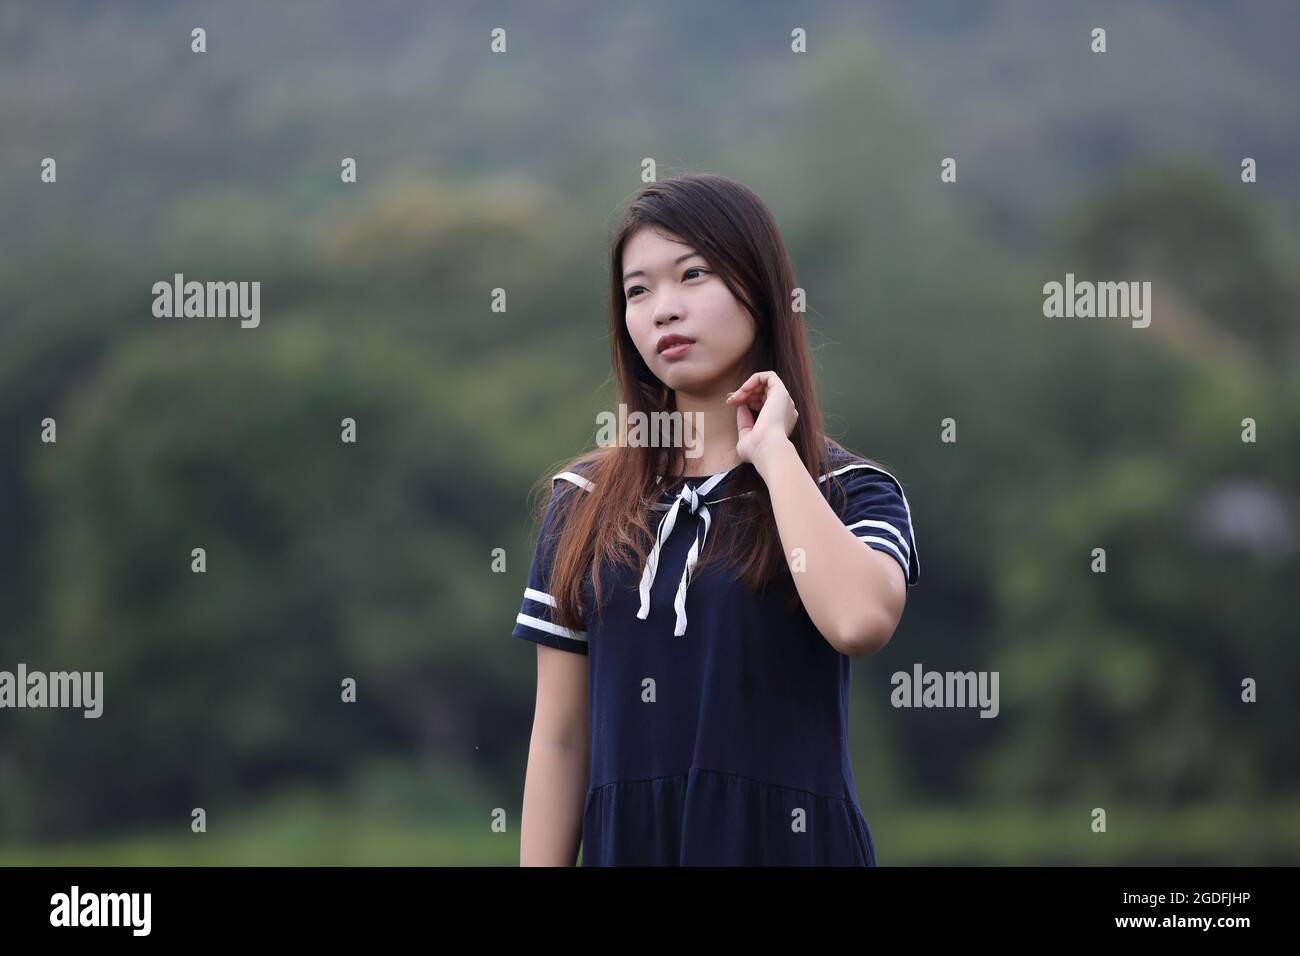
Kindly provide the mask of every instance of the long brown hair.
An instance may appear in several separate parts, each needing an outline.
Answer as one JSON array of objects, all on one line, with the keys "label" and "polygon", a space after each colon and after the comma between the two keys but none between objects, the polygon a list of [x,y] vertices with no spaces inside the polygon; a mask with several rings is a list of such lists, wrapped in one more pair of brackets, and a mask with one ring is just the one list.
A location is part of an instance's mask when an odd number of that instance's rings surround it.
[{"label": "long brown hair", "polygon": [[[827,473],[828,447],[816,394],[802,313],[793,310],[794,268],[771,212],[754,192],[734,180],[715,174],[690,172],[647,185],[630,200],[612,237],[610,255],[609,341],[620,400],[631,414],[674,411],[674,393],[650,371],[629,335],[625,315],[626,301],[621,280],[623,250],[630,236],[647,226],[682,240],[701,253],[756,322],[753,371],[773,370],[786,387],[799,414],[790,438],[812,478]],[[588,492],[561,479],[554,490],[563,518],[550,570],[549,591],[556,601],[551,620],[564,627],[583,626],[582,578],[589,573],[597,606],[602,605],[600,569],[608,562],[641,568],[654,539],[652,504],[663,496],[656,475],[668,482],[684,477],[685,459],[683,448],[619,445],[593,449],[568,460],[558,471],[576,471],[595,484]],[[729,476],[725,496],[751,494],[733,499],[722,534],[710,536],[695,568],[697,574],[711,555],[726,557],[750,591],[758,594],[776,579],[796,606],[798,600],[774,521],[767,486],[752,467],[740,466]],[[731,545],[719,553],[713,545],[721,537]],[[549,491],[553,469],[538,484]]]}]

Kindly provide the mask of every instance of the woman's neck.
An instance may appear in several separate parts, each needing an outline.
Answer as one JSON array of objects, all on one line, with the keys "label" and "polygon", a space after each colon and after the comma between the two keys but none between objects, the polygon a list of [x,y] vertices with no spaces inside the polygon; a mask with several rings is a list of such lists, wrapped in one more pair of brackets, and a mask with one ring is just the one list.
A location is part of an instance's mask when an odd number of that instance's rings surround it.
[{"label": "woman's neck", "polygon": [[691,419],[693,434],[691,444],[684,450],[685,458],[684,466],[686,477],[704,477],[724,472],[742,463],[736,452],[738,437],[735,408],[725,403],[727,390],[715,395],[705,396],[687,395],[677,391],[674,400],[676,410]]}]

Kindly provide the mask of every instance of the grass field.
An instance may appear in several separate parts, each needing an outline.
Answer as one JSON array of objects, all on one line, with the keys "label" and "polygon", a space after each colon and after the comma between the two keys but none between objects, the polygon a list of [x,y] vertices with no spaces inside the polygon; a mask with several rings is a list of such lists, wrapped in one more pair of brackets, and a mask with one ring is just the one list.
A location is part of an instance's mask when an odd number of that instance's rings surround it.
[{"label": "grass field", "polygon": [[[1088,807],[1052,809],[899,808],[866,812],[881,865],[1271,865],[1300,863],[1300,808],[1290,804],[1267,807],[1207,807],[1175,812],[1108,808],[1108,833],[1091,833]],[[409,811],[398,813],[352,808],[305,792],[282,797],[234,820],[208,820],[208,833],[191,833],[186,823],[175,830],[122,834],[92,841],[44,846],[0,846],[0,866],[266,865],[424,866],[512,866],[518,863],[518,833],[513,819],[506,833],[492,833],[488,820],[465,818],[454,823],[423,823]]]}]

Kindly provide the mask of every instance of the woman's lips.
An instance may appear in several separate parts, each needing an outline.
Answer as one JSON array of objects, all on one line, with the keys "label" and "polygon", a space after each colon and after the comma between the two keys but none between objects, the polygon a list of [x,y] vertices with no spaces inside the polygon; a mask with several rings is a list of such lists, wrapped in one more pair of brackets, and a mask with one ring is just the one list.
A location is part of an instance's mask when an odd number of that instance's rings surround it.
[{"label": "woman's lips", "polygon": [[663,358],[669,360],[674,360],[683,357],[689,349],[694,343],[690,342],[686,342],[670,346],[658,354]]}]

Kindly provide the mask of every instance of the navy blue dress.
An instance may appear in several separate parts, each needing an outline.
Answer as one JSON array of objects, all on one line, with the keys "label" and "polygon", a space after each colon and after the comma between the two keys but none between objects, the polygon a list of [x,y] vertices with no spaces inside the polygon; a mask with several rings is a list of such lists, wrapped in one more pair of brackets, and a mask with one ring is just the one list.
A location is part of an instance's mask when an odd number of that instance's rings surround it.
[{"label": "navy blue dress", "polygon": [[[756,598],[721,562],[685,574],[706,541],[728,529],[728,480],[748,463],[724,473],[664,483],[659,522],[660,543],[641,570],[615,569],[612,589],[602,577],[607,604],[578,631],[552,624],[548,579],[559,496],[589,489],[589,479],[571,471],[555,476],[513,636],[589,657],[590,769],[582,823],[582,865],[819,865],[876,866],[873,839],[856,797],[847,736],[850,659],[829,646],[801,606],[792,614],[778,588]],[[829,498],[843,521],[864,544],[895,557],[912,587],[920,572],[909,505],[894,476],[831,445],[831,466],[846,494]],[[588,578],[583,607],[595,605]]]}]

